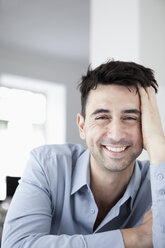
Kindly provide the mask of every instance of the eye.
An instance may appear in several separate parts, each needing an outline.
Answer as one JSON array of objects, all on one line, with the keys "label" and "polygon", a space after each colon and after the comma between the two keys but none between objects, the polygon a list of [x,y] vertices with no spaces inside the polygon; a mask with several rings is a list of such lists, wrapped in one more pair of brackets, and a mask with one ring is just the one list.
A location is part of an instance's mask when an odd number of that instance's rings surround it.
[{"label": "eye", "polygon": [[129,116],[123,117],[124,120],[132,121],[136,121],[137,119],[137,117]]},{"label": "eye", "polygon": [[108,120],[110,118],[107,116],[98,116],[94,119],[97,120]]}]

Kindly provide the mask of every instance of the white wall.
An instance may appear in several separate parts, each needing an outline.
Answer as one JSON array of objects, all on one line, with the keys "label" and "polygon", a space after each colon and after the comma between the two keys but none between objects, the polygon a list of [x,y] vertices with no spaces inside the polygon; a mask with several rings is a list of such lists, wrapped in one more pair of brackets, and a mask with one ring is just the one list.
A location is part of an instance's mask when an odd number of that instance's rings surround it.
[{"label": "white wall", "polygon": [[140,17],[139,19],[140,23],[139,52],[139,56],[140,60],[143,64],[152,68],[155,70],[157,80],[158,80],[159,84],[165,84],[164,62],[165,58],[165,1],[163,0],[140,0],[140,5],[139,3],[140,9]]},{"label": "white wall", "polygon": [[94,67],[105,61],[110,58],[122,60],[129,60],[138,61],[139,59],[139,0],[105,0],[91,0],[91,19],[90,46],[90,60]]}]

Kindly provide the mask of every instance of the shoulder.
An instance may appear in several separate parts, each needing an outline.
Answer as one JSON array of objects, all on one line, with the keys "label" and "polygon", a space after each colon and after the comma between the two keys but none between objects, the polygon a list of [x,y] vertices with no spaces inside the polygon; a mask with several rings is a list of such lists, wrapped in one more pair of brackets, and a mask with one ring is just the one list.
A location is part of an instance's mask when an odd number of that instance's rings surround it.
[{"label": "shoulder", "polygon": [[67,164],[72,164],[76,163],[77,160],[85,150],[81,145],[75,144],[53,144],[51,145],[47,145],[41,146],[36,148],[31,151],[31,155],[41,166],[42,167],[47,168],[45,167],[57,166],[59,163],[62,167],[62,165]]},{"label": "shoulder", "polygon": [[67,143],[69,144],[56,144],[46,145],[35,148],[31,151],[31,153],[36,155],[37,156],[47,158],[49,158],[53,156],[62,155],[67,156],[67,155],[71,156],[75,154],[80,155],[84,150],[81,145],[77,144],[73,144]]},{"label": "shoulder", "polygon": [[62,174],[66,172],[66,171],[71,173],[72,170],[76,163],[78,159],[85,150],[80,146],[82,145],[67,144],[63,144],[61,145],[46,145],[38,147],[34,149],[30,152],[30,155],[26,166],[23,174],[23,178],[34,178],[43,176],[47,178],[48,178],[49,181],[52,177],[56,178],[59,173]]}]

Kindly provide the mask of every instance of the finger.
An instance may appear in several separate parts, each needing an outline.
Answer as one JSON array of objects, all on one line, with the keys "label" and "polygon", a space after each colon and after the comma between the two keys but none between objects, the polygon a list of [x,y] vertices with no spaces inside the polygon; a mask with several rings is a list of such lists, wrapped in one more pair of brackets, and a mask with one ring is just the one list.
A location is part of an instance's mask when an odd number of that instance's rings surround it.
[{"label": "finger", "polygon": [[147,91],[148,95],[149,103],[151,107],[152,105],[152,109],[157,112],[159,112],[158,107],[156,95],[156,93],[153,87],[148,87]]},{"label": "finger", "polygon": [[149,99],[148,93],[147,93],[146,89],[139,85],[138,86],[138,90],[140,101],[142,106],[146,105]]},{"label": "finger", "polygon": [[148,94],[146,90],[146,86],[145,88],[138,84],[138,91],[140,95],[140,96],[144,97],[142,96],[146,97]]},{"label": "finger", "polygon": [[155,89],[151,86],[147,87],[146,86],[146,90],[148,93],[149,94],[155,95],[156,94]]},{"label": "finger", "polygon": [[142,86],[138,86],[138,89],[141,103],[144,105],[149,103],[153,106],[155,106],[157,101],[156,96],[155,90],[152,86],[143,88]]}]

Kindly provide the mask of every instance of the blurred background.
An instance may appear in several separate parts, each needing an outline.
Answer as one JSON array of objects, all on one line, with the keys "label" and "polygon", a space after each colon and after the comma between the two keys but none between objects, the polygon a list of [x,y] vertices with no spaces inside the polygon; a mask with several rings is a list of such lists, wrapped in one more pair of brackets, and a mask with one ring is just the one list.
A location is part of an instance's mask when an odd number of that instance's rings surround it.
[{"label": "blurred background", "polygon": [[[30,149],[45,144],[70,142],[75,143],[81,143],[76,125],[76,115],[80,110],[80,95],[76,88],[81,76],[86,72],[89,62],[94,67],[112,58],[117,60],[132,61],[142,64],[153,69],[159,85],[158,102],[165,130],[165,113],[164,109],[165,83],[164,61],[165,57],[165,0],[61,0],[0,0],[0,200],[2,201],[13,195],[12,191],[17,185],[17,181],[23,172]],[[148,158],[145,152],[141,155],[141,159]],[[5,209],[9,205],[3,205]]]}]

